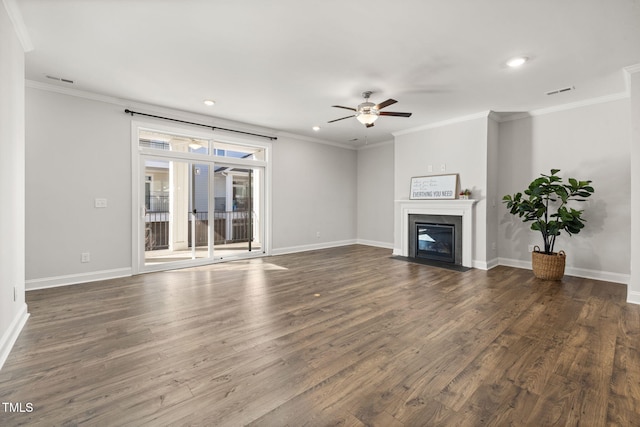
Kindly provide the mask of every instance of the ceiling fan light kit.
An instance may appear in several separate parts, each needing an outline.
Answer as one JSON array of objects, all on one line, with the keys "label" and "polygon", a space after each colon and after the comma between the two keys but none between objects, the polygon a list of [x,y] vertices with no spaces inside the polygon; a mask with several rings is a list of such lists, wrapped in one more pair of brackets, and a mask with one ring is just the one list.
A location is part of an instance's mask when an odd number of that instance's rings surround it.
[{"label": "ceiling fan light kit", "polygon": [[372,125],[379,116],[379,111],[376,107],[376,105],[370,102],[366,102],[359,105],[357,109],[356,115],[356,119],[361,123],[365,125]]},{"label": "ceiling fan light kit", "polygon": [[374,92],[370,91],[366,91],[362,93],[362,95],[365,101],[354,108],[335,105],[332,107],[347,109],[355,112],[355,114],[330,121],[327,123],[331,123],[349,118],[354,117],[361,123],[368,127],[372,127],[379,116],[387,116],[410,117],[412,113],[388,112],[381,112],[380,110],[397,102],[397,100],[389,99],[379,104],[375,104],[369,101],[369,97]]}]

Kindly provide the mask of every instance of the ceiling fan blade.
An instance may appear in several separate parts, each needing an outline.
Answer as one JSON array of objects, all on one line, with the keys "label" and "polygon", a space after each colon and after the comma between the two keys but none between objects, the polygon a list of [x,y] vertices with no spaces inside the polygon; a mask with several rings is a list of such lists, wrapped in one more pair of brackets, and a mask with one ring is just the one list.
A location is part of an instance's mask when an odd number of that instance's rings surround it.
[{"label": "ceiling fan blade", "polygon": [[369,123],[371,124],[365,124],[366,128],[369,128],[374,126],[374,123]]},{"label": "ceiling fan blade", "polygon": [[355,115],[350,115],[352,116],[348,116],[344,117],[329,121],[326,123],[331,123],[342,120],[350,118],[355,117]]},{"label": "ceiling fan blade", "polygon": [[379,115],[382,116],[388,116],[407,117],[411,117],[412,113],[398,112],[380,112]]},{"label": "ceiling fan blade", "polygon": [[345,109],[347,109],[353,111],[358,111],[354,108],[341,106],[337,105],[333,105],[332,107],[340,108]]},{"label": "ceiling fan blade", "polygon": [[397,102],[397,101],[393,99],[389,99],[377,105],[376,106],[375,108],[379,110],[383,109],[384,108]]}]

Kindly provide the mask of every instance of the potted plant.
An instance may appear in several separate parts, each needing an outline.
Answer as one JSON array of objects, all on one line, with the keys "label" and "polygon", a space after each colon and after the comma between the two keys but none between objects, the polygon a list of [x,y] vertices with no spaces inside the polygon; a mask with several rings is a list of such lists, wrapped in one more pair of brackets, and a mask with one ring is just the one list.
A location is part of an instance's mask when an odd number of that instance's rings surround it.
[{"label": "potted plant", "polygon": [[520,216],[523,222],[532,222],[531,229],[542,234],[544,245],[544,252],[537,247],[532,253],[532,264],[534,275],[539,278],[550,280],[559,280],[563,277],[566,257],[564,251],[554,252],[556,237],[560,235],[563,230],[570,235],[577,234],[584,228],[586,220],[582,217],[583,211],[567,206],[570,201],[583,202],[595,192],[594,188],[590,185],[592,181],[580,181],[570,177],[567,184],[557,174],[560,169],[552,169],[550,175],[541,174],[541,176],[530,183],[524,194],[518,192],[513,195],[507,195],[503,197],[503,201],[511,214]]}]

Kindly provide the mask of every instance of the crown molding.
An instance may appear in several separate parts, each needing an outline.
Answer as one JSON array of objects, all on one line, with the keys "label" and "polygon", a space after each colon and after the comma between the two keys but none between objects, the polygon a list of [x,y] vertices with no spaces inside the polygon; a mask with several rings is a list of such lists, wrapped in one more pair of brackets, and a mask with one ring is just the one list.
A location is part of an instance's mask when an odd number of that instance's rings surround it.
[{"label": "crown molding", "polygon": [[306,136],[287,132],[281,131],[283,132],[275,132],[278,138],[282,137],[300,140],[303,141],[328,145],[345,149],[357,150],[356,146],[344,144],[326,140]]},{"label": "crown molding", "polygon": [[626,73],[631,74],[638,72],[640,72],[640,64],[637,64],[626,67],[623,68],[623,69]]},{"label": "crown molding", "polygon": [[417,132],[441,127],[473,120],[489,117],[491,111],[487,110],[481,112],[437,122],[408,129],[392,133],[394,137],[413,133]]},{"label": "crown molding", "polygon": [[204,115],[144,103],[120,98],[47,83],[30,80],[26,80],[26,87],[96,101],[117,105],[124,108],[139,109],[150,111],[160,114],[170,114],[186,120],[194,119],[196,117],[201,120],[206,120],[215,119],[218,126],[236,127],[243,131],[263,133],[279,137],[285,137],[310,142],[323,144],[351,150],[358,150],[356,146],[339,143],[277,130],[250,125],[245,123],[235,122]]},{"label": "crown molding", "polygon": [[540,116],[553,113],[590,106],[629,98],[629,92],[626,91],[609,95],[598,97],[588,99],[571,103],[562,104],[546,108],[538,109],[525,112],[519,112],[503,117],[497,116],[500,123],[512,121],[530,117]]},{"label": "crown molding", "polygon": [[489,119],[499,123],[501,121],[501,117],[500,114],[492,110],[490,112],[489,110],[488,117]]},{"label": "crown molding", "polygon": [[367,144],[360,146],[357,147],[357,151],[371,149],[387,145],[390,145],[394,143],[394,140],[387,140],[389,141],[385,141],[377,143],[371,144]]},{"label": "crown molding", "polygon": [[617,93],[588,99],[571,103],[562,104],[551,107],[534,110],[528,113],[532,116],[535,116],[573,109],[615,101],[627,98],[629,97],[629,91]]},{"label": "crown molding", "polygon": [[90,92],[68,87],[59,86],[27,79],[25,83],[26,87],[36,89],[72,96],[80,98],[108,103],[124,107],[131,106],[132,102],[119,98]]},{"label": "crown molding", "polygon": [[15,31],[25,53],[34,50],[33,44],[29,35],[20,10],[15,0],[2,0],[6,11]]},{"label": "crown molding", "polygon": [[640,64],[637,64],[626,67],[623,68],[623,72],[625,84],[626,89],[629,94],[631,93],[631,75],[640,72]]},{"label": "crown molding", "polygon": [[273,135],[278,134],[276,130],[269,128],[252,125],[247,123],[237,122],[197,113],[149,104],[143,102],[125,99],[56,85],[30,80],[26,80],[25,85],[26,87],[65,95],[95,101],[116,105],[123,108],[127,108],[137,110],[141,110],[146,113],[161,115],[168,115],[180,119],[190,121],[208,121],[215,120],[215,124],[212,123],[211,126],[235,128],[239,130],[254,133],[262,133],[268,135]]}]

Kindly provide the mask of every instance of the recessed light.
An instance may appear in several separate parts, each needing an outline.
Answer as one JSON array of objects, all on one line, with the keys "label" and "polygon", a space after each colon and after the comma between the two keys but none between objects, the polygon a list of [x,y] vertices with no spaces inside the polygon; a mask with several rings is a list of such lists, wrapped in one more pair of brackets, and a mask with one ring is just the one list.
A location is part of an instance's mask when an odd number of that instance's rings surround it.
[{"label": "recessed light", "polygon": [[207,99],[203,101],[205,105],[210,106],[211,106],[215,105],[215,101]]},{"label": "recessed light", "polygon": [[318,131],[320,130],[320,127],[318,126],[313,126],[312,129],[317,132]]},{"label": "recessed light", "polygon": [[528,58],[524,57],[517,57],[510,59],[506,64],[510,67],[514,68],[519,67],[525,63],[526,61],[527,63]]}]

